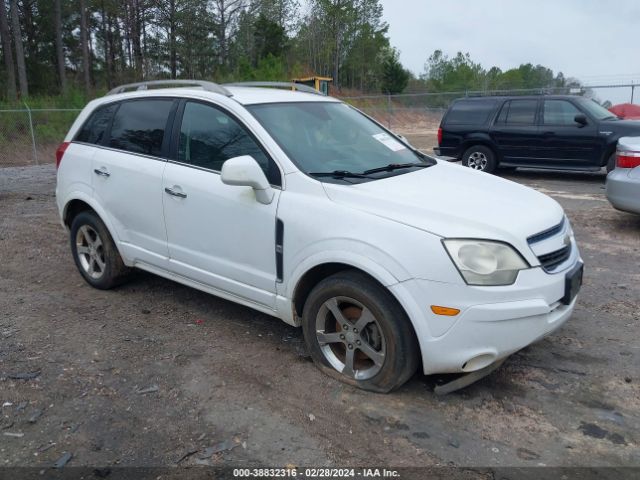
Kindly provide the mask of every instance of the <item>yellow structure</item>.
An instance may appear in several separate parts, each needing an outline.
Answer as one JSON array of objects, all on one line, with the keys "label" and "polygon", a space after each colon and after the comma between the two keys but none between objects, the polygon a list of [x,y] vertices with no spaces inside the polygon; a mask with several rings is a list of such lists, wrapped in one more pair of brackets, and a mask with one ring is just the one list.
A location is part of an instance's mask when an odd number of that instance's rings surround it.
[{"label": "yellow structure", "polygon": [[322,93],[325,95],[329,95],[329,85],[334,80],[330,77],[312,76],[311,77],[297,78],[292,80],[293,83],[297,83],[309,86]]}]

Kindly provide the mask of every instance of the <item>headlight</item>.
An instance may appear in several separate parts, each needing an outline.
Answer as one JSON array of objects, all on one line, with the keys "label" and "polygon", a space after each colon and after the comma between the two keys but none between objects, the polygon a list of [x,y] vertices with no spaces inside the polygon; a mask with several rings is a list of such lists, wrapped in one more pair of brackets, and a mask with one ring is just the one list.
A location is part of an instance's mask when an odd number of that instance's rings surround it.
[{"label": "headlight", "polygon": [[516,250],[508,244],[492,241],[465,239],[448,239],[443,241],[444,245],[455,265],[467,284],[489,286],[509,285],[514,283],[520,270],[529,268],[528,264]]}]

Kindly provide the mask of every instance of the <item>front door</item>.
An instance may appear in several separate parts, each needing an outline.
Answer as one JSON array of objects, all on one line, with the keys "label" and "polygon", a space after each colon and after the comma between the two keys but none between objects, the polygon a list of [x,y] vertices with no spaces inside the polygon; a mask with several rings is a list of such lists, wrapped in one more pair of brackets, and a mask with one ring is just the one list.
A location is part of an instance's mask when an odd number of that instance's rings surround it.
[{"label": "front door", "polygon": [[583,113],[571,101],[559,99],[548,99],[543,102],[541,129],[541,138],[540,163],[550,167],[557,166],[564,168],[582,168],[592,166],[600,167],[599,162],[602,156],[602,145],[597,133],[597,125],[591,121],[584,125],[575,122],[575,116]]},{"label": "front door", "polygon": [[280,182],[280,171],[239,120],[227,112],[211,104],[194,101],[184,101],[177,115],[181,119],[173,160],[167,163],[163,180],[163,200],[171,270],[179,274],[227,293],[271,308],[275,306],[276,273],[275,242],[276,213],[280,191],[277,187],[273,202],[267,205],[257,202],[253,190],[249,187],[230,186],[222,183],[219,173],[225,161],[236,156],[251,155],[263,168],[267,177],[276,187]]}]

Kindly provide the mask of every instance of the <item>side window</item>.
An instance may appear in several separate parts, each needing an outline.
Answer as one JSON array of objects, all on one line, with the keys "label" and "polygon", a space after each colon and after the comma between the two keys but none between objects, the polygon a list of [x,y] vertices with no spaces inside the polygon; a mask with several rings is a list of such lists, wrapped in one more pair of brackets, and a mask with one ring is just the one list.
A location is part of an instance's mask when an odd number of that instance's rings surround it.
[{"label": "side window", "polygon": [[544,107],[543,122],[547,125],[575,125],[575,116],[582,113],[581,111],[570,102],[565,100],[544,100]]},{"label": "side window", "polygon": [[117,104],[112,104],[99,108],[92,113],[89,118],[84,124],[78,133],[75,138],[76,141],[93,144],[100,144],[104,139],[108,127],[114,112],[117,108]]},{"label": "side window", "polygon": [[212,106],[197,102],[186,102],[180,130],[178,149],[178,161],[211,170],[220,171],[224,162],[231,158],[244,155],[251,155],[260,165],[270,183],[277,185],[281,185],[280,174],[277,167],[245,129],[233,118],[219,109]]},{"label": "side window", "polygon": [[[535,120],[537,105],[538,104],[537,100],[510,100],[505,122],[508,125],[535,125]],[[501,118],[506,105],[500,115]]]},{"label": "side window", "polygon": [[494,110],[496,103],[495,101],[485,100],[462,100],[455,103],[447,115],[446,120],[446,125],[481,125],[485,123],[493,110]]},{"label": "side window", "polygon": [[125,150],[134,153],[139,153],[156,156],[161,156],[163,139],[167,122],[174,99],[150,99],[148,100],[135,100],[122,102],[114,117],[109,139],[108,146],[114,148]]}]

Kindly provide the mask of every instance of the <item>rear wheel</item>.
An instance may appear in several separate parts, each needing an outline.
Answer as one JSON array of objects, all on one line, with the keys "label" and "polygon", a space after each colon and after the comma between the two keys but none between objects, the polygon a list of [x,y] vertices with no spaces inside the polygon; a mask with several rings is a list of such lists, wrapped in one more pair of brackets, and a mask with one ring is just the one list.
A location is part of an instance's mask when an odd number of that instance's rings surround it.
[{"label": "rear wheel", "polygon": [[463,165],[476,170],[491,173],[496,170],[497,164],[496,157],[493,151],[489,148],[483,145],[476,145],[467,149],[463,155],[462,160]]},{"label": "rear wheel", "polygon": [[70,232],[71,249],[77,268],[86,281],[92,286],[99,289],[109,289],[123,282],[128,271],[121,258],[113,240],[102,220],[93,211],[85,211],[78,214],[72,221]]},{"label": "rear wheel", "polygon": [[387,392],[405,383],[416,371],[418,364],[418,346],[411,324],[404,311],[387,290],[365,275],[354,271],[345,271],[334,275],[320,282],[311,292],[304,306],[303,319],[304,337],[313,359],[321,370],[335,378],[363,389],[378,392]]}]

